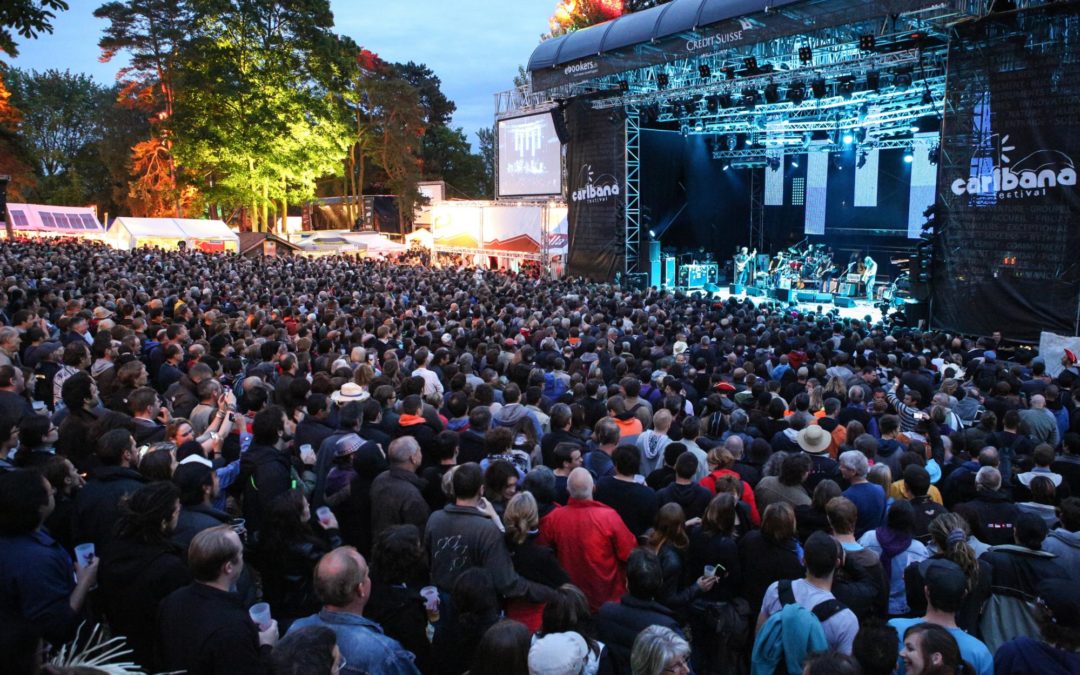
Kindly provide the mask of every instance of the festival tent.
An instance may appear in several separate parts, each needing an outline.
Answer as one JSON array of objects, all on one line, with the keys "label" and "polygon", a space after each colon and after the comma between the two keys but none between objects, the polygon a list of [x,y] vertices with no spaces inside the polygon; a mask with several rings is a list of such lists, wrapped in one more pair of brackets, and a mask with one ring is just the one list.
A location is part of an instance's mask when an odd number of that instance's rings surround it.
[{"label": "festival tent", "polygon": [[8,203],[8,216],[15,232],[27,236],[73,236],[96,239],[101,239],[105,234],[105,229],[98,220],[95,209],[91,207],[59,206],[32,204]]},{"label": "festival tent", "polygon": [[108,231],[108,243],[123,250],[128,250],[145,246],[154,246],[169,250],[177,248],[180,242],[184,242],[187,248],[207,252],[237,252],[239,248],[239,236],[220,220],[181,219],[173,218],[145,218],[122,217],[115,219]]}]

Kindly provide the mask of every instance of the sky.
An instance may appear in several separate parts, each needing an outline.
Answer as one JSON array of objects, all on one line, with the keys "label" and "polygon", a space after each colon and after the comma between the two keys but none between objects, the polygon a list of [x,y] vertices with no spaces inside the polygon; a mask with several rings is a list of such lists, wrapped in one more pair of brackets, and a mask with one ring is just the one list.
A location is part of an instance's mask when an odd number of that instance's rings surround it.
[{"label": "sky", "polygon": [[[336,32],[352,37],[356,42],[392,62],[412,61],[425,64],[441,79],[443,92],[458,106],[452,123],[463,128],[476,152],[476,130],[493,125],[496,93],[510,89],[519,65],[526,64],[556,4],[555,0],[391,0],[382,3],[371,0],[331,0]],[[111,83],[122,63],[121,56],[106,64],[100,63],[97,42],[106,23],[93,18],[93,12],[105,0],[69,0],[70,9],[56,16],[53,34],[44,34],[33,40],[18,39],[19,57],[9,60],[10,65],[27,70],[66,69],[87,74],[103,84]]]}]

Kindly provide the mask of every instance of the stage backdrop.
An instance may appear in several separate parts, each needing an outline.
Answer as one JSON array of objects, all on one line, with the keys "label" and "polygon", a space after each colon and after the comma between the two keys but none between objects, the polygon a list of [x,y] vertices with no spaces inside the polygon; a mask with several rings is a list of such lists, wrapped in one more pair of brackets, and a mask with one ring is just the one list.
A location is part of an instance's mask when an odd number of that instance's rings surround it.
[{"label": "stage backdrop", "polygon": [[608,281],[624,269],[625,197],[625,137],[624,120],[620,112],[611,110],[592,110],[588,98],[576,98],[568,104],[565,111],[570,137],[567,149],[567,186],[569,255],[567,273],[573,276],[582,276],[596,280]]},{"label": "stage backdrop", "polygon": [[1080,96],[1080,46],[1050,30],[1065,19],[1051,10],[1025,13],[1016,19],[1028,42],[989,40],[986,31],[1001,31],[991,24],[969,29],[952,41],[949,55],[946,116],[943,140],[943,160],[938,182],[939,204],[946,207],[948,221],[938,246],[932,319],[935,327],[983,336],[1000,329],[1008,338],[1037,340],[1042,330],[1071,335],[1078,333],[1078,304],[1080,300],[1080,200],[1074,158],[1080,158],[1080,119],[1074,111]]}]

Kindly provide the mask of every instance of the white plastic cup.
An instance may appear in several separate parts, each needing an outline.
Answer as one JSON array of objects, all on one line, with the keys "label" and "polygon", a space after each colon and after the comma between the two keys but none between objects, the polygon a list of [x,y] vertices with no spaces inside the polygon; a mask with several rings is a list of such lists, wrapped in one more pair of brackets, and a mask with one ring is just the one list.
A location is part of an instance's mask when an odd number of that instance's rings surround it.
[{"label": "white plastic cup", "polygon": [[271,609],[269,603],[264,602],[253,605],[249,610],[249,615],[253,621],[259,628],[260,631],[266,631],[272,624]]},{"label": "white plastic cup", "polygon": [[92,543],[85,543],[76,546],[74,549],[76,561],[80,567],[88,567],[91,563],[95,555],[95,545]]},{"label": "white plastic cup", "polygon": [[331,508],[327,506],[321,506],[316,511],[316,515],[320,523],[325,526],[329,523],[331,518],[333,514]]},{"label": "white plastic cup", "polygon": [[716,570],[716,565],[704,565],[704,576],[709,577],[715,576]]},{"label": "white plastic cup", "polygon": [[438,621],[440,616],[439,603],[439,592],[436,586],[426,586],[419,591],[425,602],[425,606],[428,616],[429,622],[434,623]]}]

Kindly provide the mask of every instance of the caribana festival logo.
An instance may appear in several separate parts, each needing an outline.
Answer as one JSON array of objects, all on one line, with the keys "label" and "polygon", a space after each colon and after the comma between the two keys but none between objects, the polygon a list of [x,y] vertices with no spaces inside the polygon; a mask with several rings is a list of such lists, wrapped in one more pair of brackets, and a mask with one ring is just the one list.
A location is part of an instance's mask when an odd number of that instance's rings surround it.
[{"label": "caribana festival logo", "polygon": [[571,195],[571,201],[577,203],[600,204],[619,197],[620,187],[618,182],[613,175],[609,174],[596,175],[591,164],[583,164],[578,173],[578,177]]},{"label": "caribana festival logo", "polygon": [[1032,152],[1013,163],[1009,155],[1017,148],[1009,143],[1009,135],[1002,135],[998,143],[997,160],[992,170],[977,157],[973,159],[973,165],[979,164],[986,168],[967,179],[958,178],[951,183],[952,192],[956,195],[994,195],[999,199],[1021,199],[1046,196],[1049,190],[1076,186],[1076,167],[1071,157],[1058,150],[1043,149]]}]

